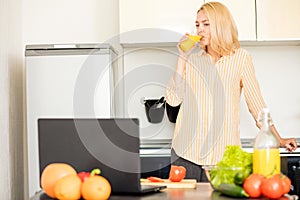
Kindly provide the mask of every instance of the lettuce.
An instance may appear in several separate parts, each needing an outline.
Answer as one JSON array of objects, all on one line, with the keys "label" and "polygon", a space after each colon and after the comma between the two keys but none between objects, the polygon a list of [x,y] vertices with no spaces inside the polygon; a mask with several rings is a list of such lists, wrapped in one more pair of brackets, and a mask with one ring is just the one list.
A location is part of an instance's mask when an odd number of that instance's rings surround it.
[{"label": "lettuce", "polygon": [[252,173],[252,154],[247,152],[243,151],[240,146],[234,146],[228,145],[230,146],[227,146],[222,159],[219,163],[217,163],[216,167],[211,169],[210,172],[210,178],[212,186],[217,189],[220,184],[223,183],[234,183],[234,177],[237,172],[242,172],[246,178],[247,177]]}]

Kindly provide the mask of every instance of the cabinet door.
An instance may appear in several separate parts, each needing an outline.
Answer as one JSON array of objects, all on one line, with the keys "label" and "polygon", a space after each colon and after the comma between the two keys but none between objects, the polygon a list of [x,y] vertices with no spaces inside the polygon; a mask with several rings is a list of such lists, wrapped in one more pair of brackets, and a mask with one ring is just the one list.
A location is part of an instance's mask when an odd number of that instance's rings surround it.
[{"label": "cabinet door", "polygon": [[[239,40],[249,41],[253,41],[256,40],[256,28],[255,1],[253,0],[244,0],[240,1],[234,0],[218,0],[218,2],[220,2],[224,4],[230,11],[235,21],[236,25],[238,29],[239,36]],[[205,0],[205,2],[213,1],[215,0]]]},{"label": "cabinet door", "polygon": [[294,39],[300,39],[300,0],[290,0],[286,1],[278,0],[260,0],[256,1],[257,7],[257,32],[258,40],[273,40]]},{"label": "cabinet door", "polygon": [[[181,35],[190,32],[194,29],[195,25],[196,15],[197,11],[203,3],[203,0],[188,0],[184,1],[164,0],[121,0],[120,3],[120,21],[121,43],[127,41],[122,41],[122,35],[129,31],[134,31],[140,29],[148,28],[157,29],[165,29],[173,31]],[[174,40],[178,41],[179,38],[169,37],[167,36],[162,38],[157,38],[160,42]],[[144,38],[151,40],[151,37],[155,37],[158,35],[151,34]],[[157,34],[161,36],[160,32]]]}]

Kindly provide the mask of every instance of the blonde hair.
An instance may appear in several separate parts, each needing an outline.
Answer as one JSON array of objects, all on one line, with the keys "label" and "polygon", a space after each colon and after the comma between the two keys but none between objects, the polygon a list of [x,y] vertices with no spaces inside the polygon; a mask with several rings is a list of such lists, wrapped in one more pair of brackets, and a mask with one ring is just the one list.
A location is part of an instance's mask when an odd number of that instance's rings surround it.
[{"label": "blonde hair", "polygon": [[[197,13],[202,10],[205,11],[210,23],[211,39],[210,43],[211,47],[219,56],[228,55],[235,52],[236,49],[240,47],[240,44],[238,40],[238,31],[236,25],[232,16],[230,12],[226,6],[218,2],[210,2],[203,4]],[[205,49],[204,45],[202,48]]]}]

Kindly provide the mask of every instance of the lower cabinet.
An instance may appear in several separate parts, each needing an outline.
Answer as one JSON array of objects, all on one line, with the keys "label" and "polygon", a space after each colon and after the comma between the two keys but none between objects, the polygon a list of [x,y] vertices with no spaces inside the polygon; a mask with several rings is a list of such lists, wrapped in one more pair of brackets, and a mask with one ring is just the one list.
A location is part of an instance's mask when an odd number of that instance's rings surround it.
[{"label": "lower cabinet", "polygon": [[156,156],[150,157],[146,156],[148,157],[141,157],[141,169],[142,173],[141,174],[141,178],[146,178],[150,176],[155,176],[160,178],[167,179],[169,178],[169,173],[171,164],[171,157],[169,156]]},{"label": "lower cabinet", "polygon": [[286,157],[281,157],[281,169],[282,173],[286,175],[291,179],[292,183],[292,187],[290,191],[290,194],[295,194],[300,195],[300,156],[288,156]]}]

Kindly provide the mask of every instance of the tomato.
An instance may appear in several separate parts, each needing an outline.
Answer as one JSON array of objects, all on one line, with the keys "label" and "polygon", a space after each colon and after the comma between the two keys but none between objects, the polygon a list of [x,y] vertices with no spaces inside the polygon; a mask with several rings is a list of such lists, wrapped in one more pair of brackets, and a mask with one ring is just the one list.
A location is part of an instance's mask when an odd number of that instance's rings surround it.
[{"label": "tomato", "polygon": [[171,165],[171,167],[169,175],[169,180],[173,182],[180,182],[186,175],[186,168],[182,166]]},{"label": "tomato", "polygon": [[283,193],[283,194],[287,194],[290,190],[291,186],[291,180],[285,175],[283,174],[282,173],[280,177],[282,181]]},{"label": "tomato", "polygon": [[252,174],[246,178],[243,184],[243,187],[246,192],[251,198],[255,198],[260,197],[262,193],[261,192],[261,186],[264,179],[265,178],[261,175],[257,174]]},{"label": "tomato", "polygon": [[275,175],[269,178],[268,178],[264,181],[263,182],[261,186],[261,191],[264,196],[272,199],[276,199],[281,197],[284,193],[283,192],[282,181],[279,175]]},{"label": "tomato", "polygon": [[83,182],[89,178],[89,177],[100,174],[101,173],[100,169],[96,169],[98,168],[94,169],[90,172],[86,172],[84,171],[80,172],[77,174],[81,180]]},{"label": "tomato", "polygon": [[150,176],[152,177],[148,177],[147,179],[152,182],[164,182],[164,180],[158,177]]},{"label": "tomato", "polygon": [[82,171],[84,172],[80,172],[77,174],[78,176],[81,180],[83,182],[88,178],[90,177],[90,172],[86,172]]}]

